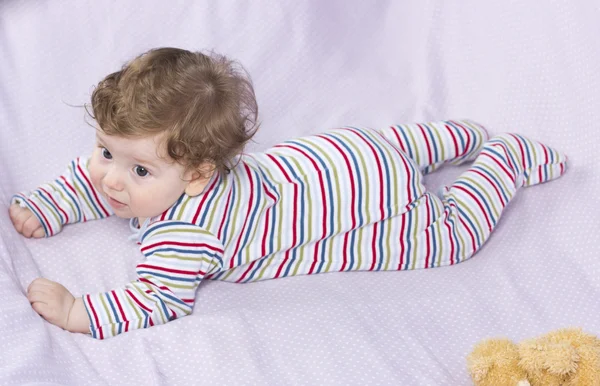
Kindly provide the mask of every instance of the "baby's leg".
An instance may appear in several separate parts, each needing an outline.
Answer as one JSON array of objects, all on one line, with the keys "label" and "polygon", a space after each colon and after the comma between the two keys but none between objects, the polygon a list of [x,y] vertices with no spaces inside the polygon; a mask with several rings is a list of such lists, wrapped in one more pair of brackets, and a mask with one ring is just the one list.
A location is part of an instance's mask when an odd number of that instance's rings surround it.
[{"label": "baby's leg", "polygon": [[488,133],[484,127],[474,122],[466,120],[452,120],[448,121],[395,125],[378,131],[415,161],[422,173],[426,174],[436,169],[445,162],[456,164],[475,158],[488,138]]},{"label": "baby's leg", "polygon": [[[483,245],[497,224],[504,209],[514,196],[519,188],[549,181],[559,177],[565,172],[567,161],[566,156],[538,142],[513,134],[504,134],[493,138],[486,144],[470,169],[464,173],[450,186],[443,189],[443,201],[438,203],[438,207],[443,207],[443,211],[432,225],[406,241],[412,242],[416,250],[401,262],[398,269],[423,268],[454,264],[470,257]],[[431,198],[437,201],[436,196]]]}]

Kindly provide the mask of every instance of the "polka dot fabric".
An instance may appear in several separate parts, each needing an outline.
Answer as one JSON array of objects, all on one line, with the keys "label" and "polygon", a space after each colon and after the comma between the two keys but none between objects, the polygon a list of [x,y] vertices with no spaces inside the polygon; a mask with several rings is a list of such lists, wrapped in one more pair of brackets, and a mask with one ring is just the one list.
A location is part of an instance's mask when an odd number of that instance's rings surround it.
[{"label": "polka dot fabric", "polygon": [[[499,335],[520,341],[562,327],[577,326],[600,336],[600,210],[595,198],[600,188],[597,157],[600,87],[599,9],[597,2],[560,0],[542,3],[421,2],[367,3],[336,1],[227,2],[159,3],[140,9],[137,1],[129,0],[112,7],[96,2],[0,2],[0,189],[0,237],[0,336],[0,384],[121,385],[139,383],[162,385],[220,384],[233,385],[363,385],[446,385],[469,384],[464,358],[478,340]],[[60,235],[46,240],[26,240],[14,233],[6,212],[10,195],[56,177],[74,157],[90,153],[95,133],[85,122],[82,105],[88,101],[94,84],[137,54],[155,46],[178,46],[193,49],[212,49],[240,60],[253,76],[263,124],[249,150],[260,150],[283,140],[342,125],[383,127],[389,124],[466,117],[482,123],[494,134],[514,130],[569,154],[570,169],[560,180],[522,190],[508,207],[492,237],[473,259],[461,265],[424,271],[367,273],[334,273],[245,284],[207,281],[200,286],[193,315],[163,326],[126,334],[103,342],[68,333],[46,323],[32,311],[24,294],[31,280],[40,275],[60,282],[76,294],[112,289],[132,279],[135,265],[143,258],[128,239],[127,221],[115,218],[66,227]],[[433,191],[454,179],[465,167],[446,167],[426,177],[426,183]]]}]

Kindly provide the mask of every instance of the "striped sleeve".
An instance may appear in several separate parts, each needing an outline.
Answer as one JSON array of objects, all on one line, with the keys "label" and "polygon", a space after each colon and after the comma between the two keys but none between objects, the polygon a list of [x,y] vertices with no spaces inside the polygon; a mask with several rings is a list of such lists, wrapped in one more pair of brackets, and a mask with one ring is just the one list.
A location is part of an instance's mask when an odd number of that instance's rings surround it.
[{"label": "striped sleeve", "polygon": [[131,330],[145,328],[165,323],[191,313],[197,287],[206,275],[218,272],[222,268],[223,245],[215,236],[196,225],[178,221],[163,221],[152,224],[143,235],[140,249],[147,259],[136,267],[137,279],[120,289],[93,295],[84,295],[83,300],[90,319],[90,332],[94,338],[105,339]]},{"label": "striped sleeve", "polygon": [[101,195],[96,191],[92,184],[87,165],[88,158],[77,158],[70,163],[66,172],[50,183],[45,184],[30,192],[18,193],[11,198],[11,204],[17,203],[30,209],[36,216],[42,225],[47,237],[53,236],[61,231],[64,225],[79,222],[83,222],[107,217],[113,214],[112,210]]}]

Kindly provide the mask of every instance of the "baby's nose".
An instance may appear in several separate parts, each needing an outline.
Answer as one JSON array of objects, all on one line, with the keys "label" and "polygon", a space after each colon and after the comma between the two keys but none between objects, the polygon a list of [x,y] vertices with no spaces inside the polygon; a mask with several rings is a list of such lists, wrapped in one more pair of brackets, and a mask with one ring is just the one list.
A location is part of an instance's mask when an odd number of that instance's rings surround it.
[{"label": "baby's nose", "polygon": [[124,186],[122,177],[121,177],[119,172],[111,168],[105,176],[103,182],[106,187],[110,189],[116,191],[122,191]]}]

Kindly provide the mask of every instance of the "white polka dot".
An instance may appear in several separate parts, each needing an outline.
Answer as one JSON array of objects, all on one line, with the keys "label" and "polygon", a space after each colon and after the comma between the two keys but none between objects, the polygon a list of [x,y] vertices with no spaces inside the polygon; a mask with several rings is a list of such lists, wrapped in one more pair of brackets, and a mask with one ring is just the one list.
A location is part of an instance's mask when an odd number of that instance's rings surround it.
[{"label": "white polka dot", "polygon": [[[56,177],[73,157],[89,153],[95,133],[83,121],[84,110],[67,106],[87,103],[92,85],[135,55],[151,47],[172,45],[195,49],[213,49],[239,59],[252,74],[260,108],[262,127],[249,150],[263,149],[282,140],[346,124],[380,127],[393,123],[467,117],[483,123],[492,133],[515,131],[556,147],[570,156],[570,170],[558,181],[522,190],[508,208],[486,246],[468,263],[428,271],[326,274],[249,284],[202,283],[193,315],[157,328],[133,332],[101,342],[63,331],[44,322],[31,309],[23,293],[32,279],[40,275],[60,282],[76,294],[109,290],[134,278],[133,268],[141,258],[136,246],[127,241],[127,222],[113,219],[66,227],[58,237],[33,242],[16,236],[6,215],[0,216],[1,349],[0,384],[135,384],[335,385],[346,384],[411,385],[469,384],[465,359],[475,343],[486,337],[505,336],[518,341],[562,327],[579,326],[599,336],[600,213],[595,199],[600,189],[597,155],[600,90],[600,49],[596,41],[598,10],[593,3],[567,1],[508,3],[459,2],[383,3],[309,2],[259,3],[234,7],[216,2],[196,3],[180,10],[172,3],[139,9],[138,1],[121,2],[117,10],[92,3],[65,7],[62,3],[4,2],[0,5],[0,209],[4,214],[11,194]],[[431,190],[451,181],[463,168],[448,167],[426,178]]]}]

